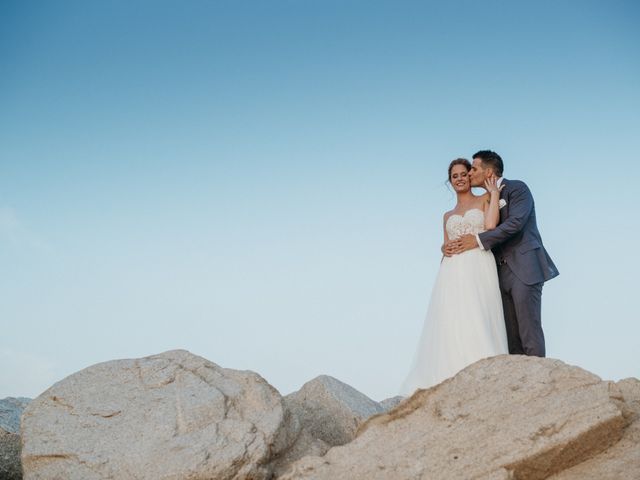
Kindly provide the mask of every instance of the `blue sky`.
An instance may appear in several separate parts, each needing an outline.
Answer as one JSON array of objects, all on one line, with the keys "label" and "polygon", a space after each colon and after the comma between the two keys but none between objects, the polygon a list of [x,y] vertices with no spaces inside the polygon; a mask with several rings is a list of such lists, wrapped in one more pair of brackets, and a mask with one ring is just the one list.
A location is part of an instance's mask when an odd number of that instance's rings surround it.
[{"label": "blue sky", "polygon": [[0,6],[0,327],[0,396],[36,396],[57,380],[97,362],[148,355],[184,347],[227,368],[256,370],[285,395],[320,373],[332,375],[378,400],[395,395],[409,368],[440,259],[442,215],[456,200],[444,183],[449,160],[487,147],[498,151],[506,162],[505,177],[525,180],[533,191],[543,241],[562,274],[543,288],[543,315],[548,355],[583,367],[609,380],[640,375],[640,321],[635,296],[640,259],[635,240],[639,234],[635,164],[640,145],[640,32],[640,7],[633,1],[450,2],[364,1],[139,1],[2,2]]}]

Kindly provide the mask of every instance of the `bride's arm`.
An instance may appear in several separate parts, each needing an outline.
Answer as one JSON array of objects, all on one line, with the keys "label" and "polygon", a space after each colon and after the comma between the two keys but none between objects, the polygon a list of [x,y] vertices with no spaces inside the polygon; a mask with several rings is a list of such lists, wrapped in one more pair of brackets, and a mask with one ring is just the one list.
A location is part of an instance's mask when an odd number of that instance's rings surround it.
[{"label": "bride's arm", "polygon": [[448,216],[448,212],[445,212],[443,219],[443,220],[444,242],[441,248],[441,251],[443,255],[441,261],[443,260],[445,256],[449,256],[451,255],[447,255],[446,248],[447,244],[449,241],[449,239],[446,228],[446,223]]},{"label": "bride's arm", "polygon": [[491,230],[495,229],[499,222],[499,201],[500,191],[496,184],[497,179],[494,176],[489,179],[485,180],[485,187],[487,190],[489,198],[484,202],[485,230]]}]

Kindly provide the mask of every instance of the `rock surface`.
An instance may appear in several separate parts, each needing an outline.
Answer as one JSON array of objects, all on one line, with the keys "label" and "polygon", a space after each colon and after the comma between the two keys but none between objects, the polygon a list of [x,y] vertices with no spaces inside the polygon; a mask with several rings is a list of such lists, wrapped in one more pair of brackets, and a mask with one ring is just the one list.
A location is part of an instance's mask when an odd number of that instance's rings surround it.
[{"label": "rock surface", "polygon": [[20,436],[17,434],[10,433],[0,430],[0,479],[5,480],[18,480],[22,479],[22,471],[20,459]]},{"label": "rock surface", "polygon": [[[640,382],[637,378],[609,383],[590,373],[557,360],[508,355],[481,360],[441,384],[408,397],[395,396],[378,403],[333,377],[321,375],[284,398],[256,372],[226,369],[182,349],[139,359],[116,360],[91,366],[58,382],[33,401],[11,398],[0,400],[0,479],[22,479],[20,460],[24,463],[24,479],[92,480],[115,478],[190,480],[305,480],[387,480],[472,478],[478,480],[640,480]],[[20,458],[20,431],[24,450]]]},{"label": "rock surface", "polygon": [[273,467],[274,476],[278,477],[287,471],[294,462],[306,456],[323,456],[332,446],[319,439],[315,438],[305,429],[301,429],[292,446],[273,459]]},{"label": "rock surface", "polygon": [[620,440],[630,419],[624,403],[623,388],[601,380],[595,375],[557,360],[532,357],[503,355],[479,361],[465,369],[453,378],[427,390],[420,390],[389,412],[376,415],[364,423],[351,443],[330,449],[324,457],[306,457],[294,463],[281,480],[308,479],[320,480],[427,479],[433,480],[454,478],[539,480],[573,466],[605,450]]},{"label": "rock surface", "polygon": [[24,397],[7,397],[0,400],[0,429],[1,429],[8,433],[19,434],[20,428],[20,420],[22,413],[25,408],[31,401],[31,399]]},{"label": "rock surface", "polygon": [[272,477],[271,457],[287,449],[298,433],[295,424],[285,410],[281,395],[256,373],[222,368],[212,362],[183,350],[175,350],[139,359],[113,360],[88,367],[56,383],[28,405],[22,417],[22,461],[25,479],[95,480],[108,478],[198,480],[211,479],[258,480]]},{"label": "rock surface", "polygon": [[391,397],[381,401],[379,403],[383,410],[383,411],[387,411],[392,409],[396,407],[400,402],[406,399],[406,397],[399,395],[397,396]]},{"label": "rock surface", "polygon": [[588,460],[549,478],[549,480],[640,480],[640,383],[639,379],[629,378],[616,383],[621,391],[628,409],[627,415],[632,423],[627,427],[621,440],[604,452]]},{"label": "rock surface", "polygon": [[21,440],[19,435],[20,429],[20,420],[23,410],[29,403],[31,399],[23,397],[6,397],[0,401],[0,479],[7,480],[17,480],[22,478],[22,472],[20,456],[21,454]]},{"label": "rock surface", "polygon": [[360,424],[372,415],[383,412],[383,408],[376,402],[347,384],[327,375],[321,375],[304,384],[298,391],[284,397],[287,406],[300,420],[303,429],[310,433],[313,438],[319,439],[331,446],[341,445],[349,442],[353,439]]},{"label": "rock surface", "polygon": [[347,384],[327,375],[321,375],[304,384],[299,390],[284,397],[286,408],[293,416],[299,420],[301,428],[292,447],[279,456],[275,462],[275,474],[278,475],[286,471],[290,464],[306,455],[322,456],[333,446],[347,443],[353,439],[359,425],[370,416],[385,411],[379,404]]},{"label": "rock surface", "polygon": [[327,375],[321,375],[304,384],[299,390],[284,397],[287,406],[300,420],[303,429],[307,430],[313,438],[319,439],[331,446],[344,444],[353,440],[359,425],[369,417],[383,411],[379,403],[371,399],[351,386]]}]

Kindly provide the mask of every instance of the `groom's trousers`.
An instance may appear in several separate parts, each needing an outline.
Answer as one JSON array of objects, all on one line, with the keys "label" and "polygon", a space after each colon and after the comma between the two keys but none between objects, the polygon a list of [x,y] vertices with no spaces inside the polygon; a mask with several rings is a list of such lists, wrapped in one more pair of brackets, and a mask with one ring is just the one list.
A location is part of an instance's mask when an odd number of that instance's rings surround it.
[{"label": "groom's trousers", "polygon": [[545,356],[545,342],[541,322],[541,301],[543,282],[531,285],[524,284],[512,271],[508,264],[502,262],[497,266],[503,305],[509,350],[509,354],[522,354],[543,357]]}]

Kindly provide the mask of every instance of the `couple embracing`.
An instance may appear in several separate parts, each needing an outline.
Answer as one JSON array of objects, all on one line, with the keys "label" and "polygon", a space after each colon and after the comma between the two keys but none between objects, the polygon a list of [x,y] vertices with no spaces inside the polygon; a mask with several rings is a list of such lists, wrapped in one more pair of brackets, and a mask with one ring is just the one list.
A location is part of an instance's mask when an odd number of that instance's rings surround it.
[{"label": "couple embracing", "polygon": [[[422,331],[412,365],[399,393],[405,396],[411,395],[417,388],[427,388],[449,378],[468,365],[483,358],[506,353],[545,357],[545,344],[541,321],[541,299],[543,283],[560,274],[544,248],[537,226],[533,196],[523,181],[503,179],[503,162],[497,152],[482,150],[473,155],[473,163],[461,158],[452,161],[448,167],[449,180],[457,196],[456,208],[444,214],[443,226],[444,234],[443,257],[433,289]],[[487,192],[479,197],[473,194],[471,187],[483,187]]]}]

